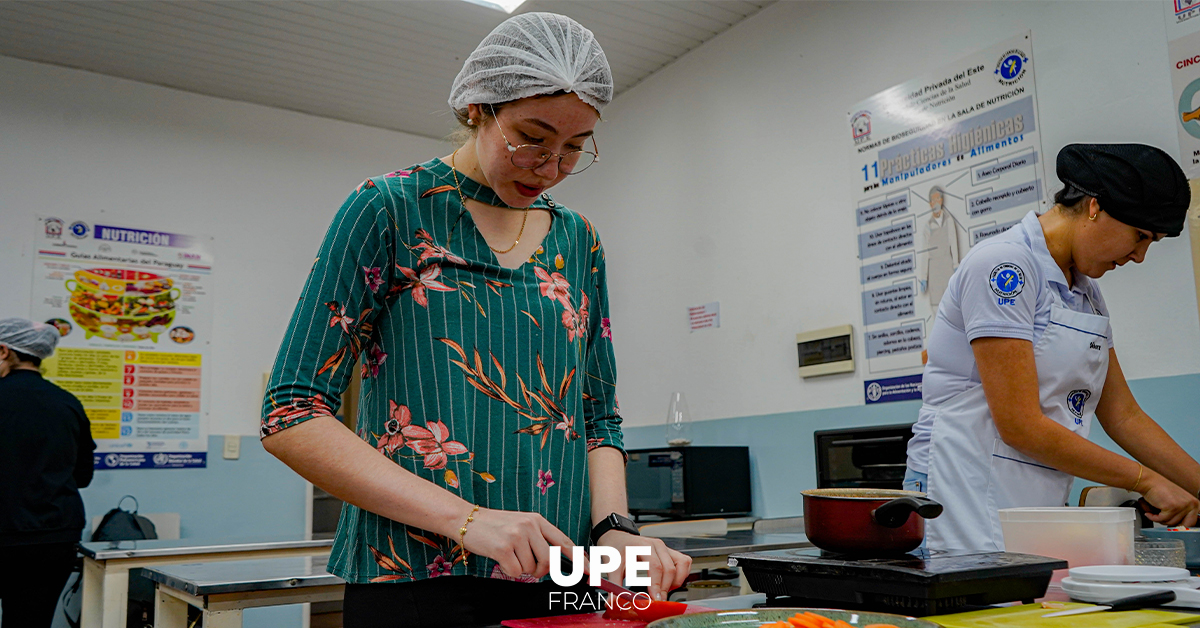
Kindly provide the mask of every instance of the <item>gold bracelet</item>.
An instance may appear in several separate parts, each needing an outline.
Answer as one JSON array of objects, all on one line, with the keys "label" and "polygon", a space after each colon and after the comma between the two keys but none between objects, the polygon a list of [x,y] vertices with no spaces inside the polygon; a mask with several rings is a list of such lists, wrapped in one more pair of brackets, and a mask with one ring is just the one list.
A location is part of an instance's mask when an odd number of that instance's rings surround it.
[{"label": "gold bracelet", "polygon": [[460,539],[460,546],[465,551],[465,535],[468,529],[468,525],[473,522],[475,514],[480,510],[480,506],[474,505],[473,509],[466,519],[459,531]]},{"label": "gold bracelet", "polygon": [[1139,463],[1139,472],[1137,480],[1134,486],[1131,490],[1131,492],[1138,492],[1138,489],[1143,478],[1144,466]]}]

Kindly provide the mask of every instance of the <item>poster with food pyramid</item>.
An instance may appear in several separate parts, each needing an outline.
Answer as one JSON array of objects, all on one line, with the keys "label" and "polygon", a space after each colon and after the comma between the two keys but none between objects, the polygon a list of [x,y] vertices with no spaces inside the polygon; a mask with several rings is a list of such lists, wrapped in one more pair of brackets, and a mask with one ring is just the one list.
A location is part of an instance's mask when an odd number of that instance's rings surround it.
[{"label": "poster with food pyramid", "polygon": [[34,231],[31,319],[56,325],[61,336],[56,353],[42,363],[45,377],[77,396],[86,410],[97,447],[94,466],[98,469],[205,467],[207,446],[207,368],[212,326],[211,278],[212,268],[211,237],[170,233],[71,216],[38,216]]}]

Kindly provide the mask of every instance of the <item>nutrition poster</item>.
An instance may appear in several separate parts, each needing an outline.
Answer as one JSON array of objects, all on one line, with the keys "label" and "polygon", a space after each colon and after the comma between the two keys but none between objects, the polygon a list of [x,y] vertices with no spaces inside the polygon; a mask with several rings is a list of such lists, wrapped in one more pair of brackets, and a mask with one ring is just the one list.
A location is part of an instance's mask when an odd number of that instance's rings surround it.
[{"label": "nutrition poster", "polygon": [[1044,206],[1045,191],[1030,34],[1025,33],[891,88],[855,105],[849,112],[849,133],[853,145],[852,174],[863,318],[863,353],[867,371],[863,390],[867,404],[921,398],[920,377],[925,340],[951,276],[970,247],[1011,227],[1029,211]]},{"label": "nutrition poster", "polygon": [[212,325],[210,284],[212,268],[211,239],[66,217],[37,217],[34,234],[32,319],[56,325],[61,335],[56,353],[42,364],[47,378],[77,396],[86,410],[97,446],[94,465],[99,469],[204,467],[207,449],[207,373]]}]

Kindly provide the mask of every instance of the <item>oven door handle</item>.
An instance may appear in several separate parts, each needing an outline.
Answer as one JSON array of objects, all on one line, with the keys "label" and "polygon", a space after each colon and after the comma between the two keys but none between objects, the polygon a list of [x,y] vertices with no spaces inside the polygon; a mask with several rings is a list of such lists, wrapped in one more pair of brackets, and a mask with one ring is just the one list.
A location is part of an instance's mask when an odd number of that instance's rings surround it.
[{"label": "oven door handle", "polygon": [[831,441],[828,446],[832,447],[861,445],[882,444],[887,443],[902,442],[906,440],[904,436],[893,436],[889,437],[883,437],[860,439],[855,439],[835,441]]}]

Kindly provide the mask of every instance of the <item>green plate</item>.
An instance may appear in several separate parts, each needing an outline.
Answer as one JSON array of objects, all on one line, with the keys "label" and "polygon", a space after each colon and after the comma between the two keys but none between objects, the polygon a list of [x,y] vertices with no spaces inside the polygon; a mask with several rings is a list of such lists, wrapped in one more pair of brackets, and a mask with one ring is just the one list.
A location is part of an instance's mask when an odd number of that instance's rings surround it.
[{"label": "green plate", "polygon": [[745,628],[756,628],[765,622],[786,621],[790,616],[808,611],[836,620],[842,620],[853,626],[864,626],[872,624],[891,624],[901,628],[941,628],[938,624],[926,620],[885,613],[876,613],[814,608],[766,608],[760,609],[718,611],[681,615],[662,619],[649,623],[646,628],[706,628],[722,626],[737,626]]}]

